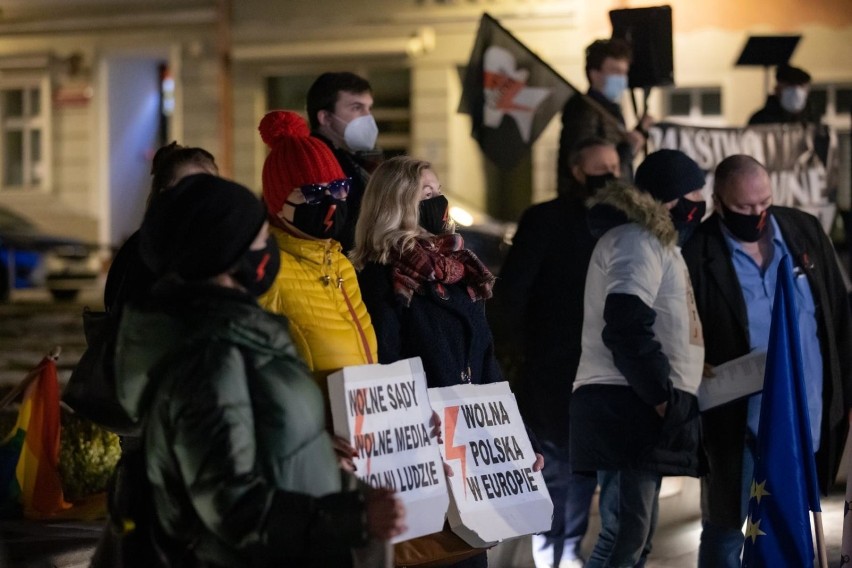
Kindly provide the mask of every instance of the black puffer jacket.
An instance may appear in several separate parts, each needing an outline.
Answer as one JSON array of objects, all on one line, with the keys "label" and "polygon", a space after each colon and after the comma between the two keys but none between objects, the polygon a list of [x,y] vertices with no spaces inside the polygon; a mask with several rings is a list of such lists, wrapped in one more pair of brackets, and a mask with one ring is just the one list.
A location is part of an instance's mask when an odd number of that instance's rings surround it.
[{"label": "black puffer jacket", "polygon": [[325,427],[322,395],[295,350],[288,334],[286,319],[264,312],[252,297],[235,290],[209,285],[161,285],[155,287],[149,305],[142,308],[130,306],[124,310],[116,355],[117,389],[120,401],[132,418],[146,420],[144,443],[149,478],[158,519],[165,534],[185,545],[192,544],[198,558],[215,566],[347,566],[350,549],[366,540],[362,492],[340,492],[344,483]]}]

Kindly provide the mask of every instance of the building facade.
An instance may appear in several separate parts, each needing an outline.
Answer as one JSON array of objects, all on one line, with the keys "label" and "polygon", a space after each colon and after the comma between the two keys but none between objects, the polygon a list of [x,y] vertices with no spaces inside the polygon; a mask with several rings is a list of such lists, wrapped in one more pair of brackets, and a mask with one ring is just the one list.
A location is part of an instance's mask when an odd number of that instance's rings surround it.
[{"label": "building facade", "polygon": [[[223,173],[259,191],[265,149],[256,129],[260,117],[273,107],[304,111],[304,92],[319,72],[350,69],[369,78],[374,85],[381,146],[391,153],[406,152],[432,161],[452,201],[509,220],[528,203],[553,196],[560,121],[555,117],[529,155],[512,172],[501,172],[484,158],[470,135],[470,117],[458,113],[461,83],[481,14],[487,11],[580,90],[587,90],[582,50],[594,39],[611,35],[608,10],[656,5],[645,1],[519,0],[316,0],[309,2],[290,0],[2,0],[0,11],[0,204],[28,215],[47,228],[116,247],[138,224],[143,214],[152,152],[165,140],[205,147],[217,156]],[[749,35],[802,34],[791,63],[807,69],[814,78],[814,99],[848,145],[852,99],[852,60],[843,56],[852,46],[852,9],[846,0],[806,3],[793,0],[722,0],[712,4],[673,0],[675,87],[654,89],[648,102],[651,115],[706,125],[741,125],[764,101],[767,77],[762,69],[733,66]],[[630,123],[633,111],[625,99],[625,112]],[[847,145],[845,169],[847,189],[849,163]],[[841,206],[849,207],[848,196],[841,196]]]}]

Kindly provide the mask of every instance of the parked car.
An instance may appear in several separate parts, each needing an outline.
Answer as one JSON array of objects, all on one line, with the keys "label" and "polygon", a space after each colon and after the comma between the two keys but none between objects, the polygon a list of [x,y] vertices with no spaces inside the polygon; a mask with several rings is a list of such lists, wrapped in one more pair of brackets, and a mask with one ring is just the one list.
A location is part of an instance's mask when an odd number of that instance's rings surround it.
[{"label": "parked car", "polygon": [[71,301],[77,298],[80,290],[94,284],[99,274],[101,265],[97,245],[91,245],[73,238],[44,234],[31,220],[0,206],[0,301],[8,301],[11,291],[17,289],[46,287],[57,301]]}]

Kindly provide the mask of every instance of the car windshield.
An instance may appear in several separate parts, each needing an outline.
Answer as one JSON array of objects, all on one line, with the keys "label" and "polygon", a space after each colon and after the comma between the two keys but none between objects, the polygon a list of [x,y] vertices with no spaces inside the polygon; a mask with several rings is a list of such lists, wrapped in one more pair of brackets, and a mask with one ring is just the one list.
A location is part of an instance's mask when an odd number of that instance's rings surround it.
[{"label": "car windshield", "polygon": [[36,228],[33,223],[27,219],[16,214],[7,209],[0,207],[0,231],[15,232],[25,232],[34,231]]}]

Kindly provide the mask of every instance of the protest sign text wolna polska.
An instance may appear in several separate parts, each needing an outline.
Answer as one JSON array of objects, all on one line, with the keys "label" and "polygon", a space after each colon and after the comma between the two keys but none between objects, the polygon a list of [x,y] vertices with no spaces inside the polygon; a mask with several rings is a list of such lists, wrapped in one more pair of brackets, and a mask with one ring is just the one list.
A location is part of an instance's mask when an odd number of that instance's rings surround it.
[{"label": "protest sign text wolna polska", "polygon": [[448,518],[454,531],[473,546],[486,546],[502,540],[549,529],[552,513],[552,504],[541,474],[532,470],[535,457],[515,400],[506,382],[486,385],[462,385],[428,390],[432,406],[442,417],[443,439],[442,453],[455,474],[448,479],[452,498]]}]

